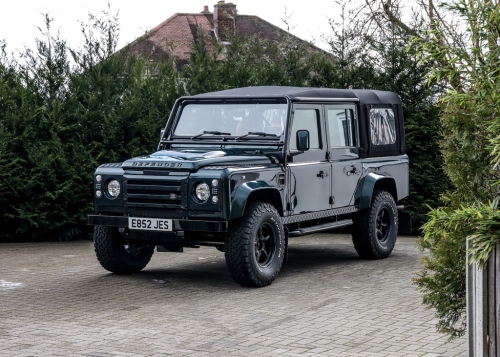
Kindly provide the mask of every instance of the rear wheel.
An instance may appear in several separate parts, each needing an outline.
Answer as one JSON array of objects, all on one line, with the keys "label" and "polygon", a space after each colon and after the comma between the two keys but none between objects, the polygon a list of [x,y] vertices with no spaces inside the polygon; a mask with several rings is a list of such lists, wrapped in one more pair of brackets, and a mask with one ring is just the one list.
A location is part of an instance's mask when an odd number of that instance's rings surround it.
[{"label": "rear wheel", "polygon": [[353,220],[353,229],[352,234],[354,246],[359,255],[364,258],[371,259],[379,259],[386,258],[391,254],[396,242],[398,226],[398,217],[396,204],[392,195],[385,191],[374,191],[371,205],[369,209],[359,212]]},{"label": "rear wheel", "polygon": [[154,245],[149,245],[145,243],[128,241],[118,232],[116,228],[103,226],[95,226],[94,239],[94,249],[98,260],[103,268],[111,272],[119,274],[127,274],[139,272],[148,264],[154,252]]},{"label": "rear wheel", "polygon": [[232,224],[226,237],[225,248],[226,263],[233,278],[236,282],[244,286],[260,287],[270,285],[274,280],[280,271],[284,256],[285,250],[285,241],[281,219],[277,211],[272,205],[265,203],[251,203],[247,208],[243,217]]}]

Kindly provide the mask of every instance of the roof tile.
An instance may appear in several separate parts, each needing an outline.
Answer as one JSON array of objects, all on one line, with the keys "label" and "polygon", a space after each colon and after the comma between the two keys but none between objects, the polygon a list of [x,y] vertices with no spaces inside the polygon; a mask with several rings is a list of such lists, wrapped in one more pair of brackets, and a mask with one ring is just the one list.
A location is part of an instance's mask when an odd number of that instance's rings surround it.
[{"label": "roof tile", "polygon": [[[189,59],[190,52],[199,34],[198,29],[201,28],[206,35],[213,39],[215,37],[214,30],[214,15],[211,13],[176,13],[128,45],[128,49],[136,53],[151,53],[154,58],[166,60],[172,56],[177,58],[180,66],[184,65]],[[289,36],[295,41],[304,43],[310,46],[313,50],[322,51],[318,48],[305,41],[290,34],[278,27],[256,16],[250,15],[237,15],[235,22],[235,30],[236,34],[245,37],[254,35],[264,39],[278,41],[285,36]],[[212,41],[207,41],[207,50],[210,51]]]}]

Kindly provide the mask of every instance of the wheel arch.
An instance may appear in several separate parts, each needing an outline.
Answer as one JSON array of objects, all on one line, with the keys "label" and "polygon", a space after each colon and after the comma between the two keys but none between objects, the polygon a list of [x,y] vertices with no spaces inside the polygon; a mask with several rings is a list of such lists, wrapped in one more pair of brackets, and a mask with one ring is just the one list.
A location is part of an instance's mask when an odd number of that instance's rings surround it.
[{"label": "wheel arch", "polygon": [[270,185],[269,183],[260,181],[255,181],[251,182],[247,182],[239,186],[236,190],[232,201],[230,215],[230,220],[242,217],[245,211],[247,204],[251,202],[258,202],[269,203],[275,207],[280,215],[283,216],[283,208],[280,194],[276,187]]},{"label": "wheel arch", "polygon": [[364,209],[370,207],[374,191],[377,190],[385,191],[389,193],[393,196],[395,202],[398,202],[398,198],[397,189],[396,183],[393,177],[387,174],[383,173],[368,173],[363,180],[359,198],[358,199],[358,205],[359,209]]}]

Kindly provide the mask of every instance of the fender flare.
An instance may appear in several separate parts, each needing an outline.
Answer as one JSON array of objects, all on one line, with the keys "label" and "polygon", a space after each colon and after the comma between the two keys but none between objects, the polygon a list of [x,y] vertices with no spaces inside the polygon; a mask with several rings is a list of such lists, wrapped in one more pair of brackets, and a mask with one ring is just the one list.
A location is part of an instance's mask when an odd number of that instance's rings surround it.
[{"label": "fender flare", "polygon": [[[232,198],[231,203],[230,215],[229,219],[231,220],[242,217],[244,213],[248,199],[252,193],[263,190],[270,191],[278,191],[276,187],[265,181],[250,181],[243,183],[237,187]],[[276,208],[280,211],[279,207]]]},{"label": "fender flare", "polygon": [[378,172],[371,172],[363,178],[360,194],[356,201],[358,202],[356,204],[360,210],[361,209],[369,208],[371,204],[372,196],[376,185],[383,182],[385,187],[390,187],[390,189],[385,189],[394,196],[395,201],[397,202],[397,192],[396,185],[395,181],[393,177],[386,173]]}]

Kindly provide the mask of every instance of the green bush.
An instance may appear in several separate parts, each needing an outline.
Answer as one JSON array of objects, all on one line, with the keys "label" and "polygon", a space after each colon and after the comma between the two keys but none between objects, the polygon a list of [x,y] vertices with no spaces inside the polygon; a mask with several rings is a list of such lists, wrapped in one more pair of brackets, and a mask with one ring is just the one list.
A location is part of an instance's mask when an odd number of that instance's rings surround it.
[{"label": "green bush", "polygon": [[455,17],[461,25],[457,27],[450,23],[436,21],[428,32],[413,41],[420,49],[421,58],[432,61],[436,64],[431,67],[430,81],[447,86],[447,92],[440,98],[442,133],[441,148],[444,160],[444,170],[450,180],[451,188],[444,196],[444,207],[431,211],[429,222],[423,226],[424,237],[419,245],[430,252],[424,260],[424,271],[414,280],[423,294],[424,302],[435,309],[439,318],[438,329],[453,338],[464,335],[466,320],[465,313],[466,240],[470,239],[472,245],[469,253],[472,260],[484,265],[492,248],[499,238],[500,216],[497,203],[500,178],[498,172],[499,122],[498,118],[500,79],[498,72],[500,53],[498,32],[483,30],[497,28],[500,23],[500,8],[483,1],[460,1],[442,4],[443,8]]},{"label": "green bush", "polygon": [[[88,36],[85,48],[80,51],[69,51],[64,41],[50,35],[51,20],[47,16],[45,38],[36,40],[36,51],[25,51],[22,64],[3,58],[0,68],[0,204],[1,240],[69,239],[85,229],[86,214],[92,211],[92,179],[95,168],[102,163],[120,161],[133,155],[139,155],[155,150],[160,130],[164,125],[176,98],[185,93],[174,63],[152,63],[146,58],[135,57],[125,52],[113,55],[114,49],[101,39]],[[106,34],[113,30],[113,21],[105,22],[96,20],[92,28]],[[70,52],[73,58],[74,66],[68,58]],[[144,75],[149,71],[154,71],[155,75]]]},{"label": "green bush", "polygon": [[[393,41],[396,36],[368,40],[362,31],[353,31],[348,42],[341,37],[332,42],[332,49],[342,49],[345,53],[337,52],[333,55],[321,52],[287,34],[278,42],[267,41],[257,36],[248,38],[231,37],[229,45],[210,44],[215,53],[207,52],[207,42],[212,40],[200,31],[188,64],[180,73],[174,60],[163,63],[153,61],[145,53],[140,56],[129,53],[127,49],[115,52],[118,29],[117,19],[107,11],[102,18],[90,15],[88,24],[81,27],[86,41],[81,49],[69,49],[65,42],[50,33],[51,18],[46,17],[46,30],[36,42],[36,49],[24,51],[19,62],[9,60],[4,54],[0,59],[0,239],[71,239],[85,228],[86,214],[92,212],[92,178],[95,167],[106,162],[119,162],[129,157],[148,153],[156,149],[160,129],[164,126],[175,100],[182,95],[246,86],[267,85],[280,85],[346,88],[350,87],[392,90],[400,94],[405,107],[408,153],[410,157],[410,173],[411,195],[405,204],[418,224],[427,211],[427,205],[434,206],[447,178],[440,174],[440,159],[436,142],[439,137],[438,112],[429,98],[434,94],[423,86],[426,64],[417,63],[414,56],[405,52],[405,40]],[[383,56],[372,57],[374,50]]]}]

